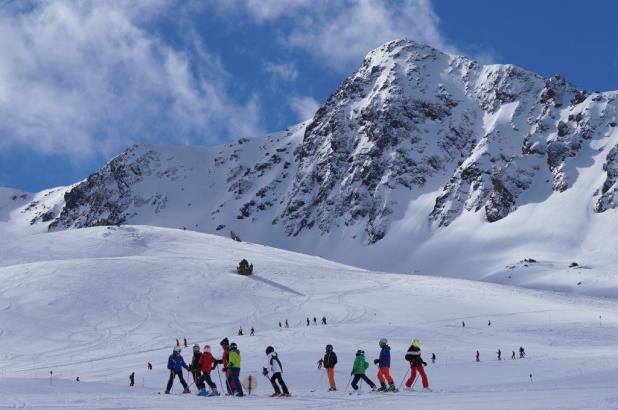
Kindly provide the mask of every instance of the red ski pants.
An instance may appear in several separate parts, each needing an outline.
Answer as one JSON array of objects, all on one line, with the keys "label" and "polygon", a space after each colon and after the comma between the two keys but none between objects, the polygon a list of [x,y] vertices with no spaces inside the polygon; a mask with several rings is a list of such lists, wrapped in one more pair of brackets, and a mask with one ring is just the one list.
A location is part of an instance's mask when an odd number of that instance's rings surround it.
[{"label": "red ski pants", "polygon": [[408,379],[406,383],[406,387],[411,388],[417,376],[417,372],[419,373],[422,381],[423,388],[427,388],[429,387],[427,375],[426,374],[423,367],[412,367],[411,370],[410,378]]},{"label": "red ski pants", "polygon": [[332,367],[326,369],[328,377],[330,387],[334,389],[336,389],[336,386],[334,374],[334,367]]},{"label": "red ski pants", "polygon": [[390,376],[390,372],[388,367],[384,367],[379,369],[377,376],[380,383],[380,384],[384,384],[386,379],[389,384],[393,384],[394,382],[392,377]]}]

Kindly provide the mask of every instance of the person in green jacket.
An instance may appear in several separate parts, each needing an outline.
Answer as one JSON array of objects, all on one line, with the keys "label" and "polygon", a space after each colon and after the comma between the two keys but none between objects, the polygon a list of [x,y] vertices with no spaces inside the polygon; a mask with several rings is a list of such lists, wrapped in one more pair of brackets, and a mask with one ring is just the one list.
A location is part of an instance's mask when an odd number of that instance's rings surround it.
[{"label": "person in green jacket", "polygon": [[365,374],[366,369],[369,367],[369,363],[365,360],[364,351],[359,349],[356,353],[356,357],[354,362],[352,371],[351,373],[354,377],[351,383],[352,388],[356,391],[358,390],[358,384],[359,380],[363,380],[371,387],[372,391],[376,391],[376,386]]},{"label": "person in green jacket", "polygon": [[228,362],[230,373],[228,380],[229,385],[235,387],[237,397],[242,397],[243,395],[242,385],[240,381],[239,374],[240,376],[241,358],[240,353],[237,347],[236,343],[231,343],[230,348]]}]

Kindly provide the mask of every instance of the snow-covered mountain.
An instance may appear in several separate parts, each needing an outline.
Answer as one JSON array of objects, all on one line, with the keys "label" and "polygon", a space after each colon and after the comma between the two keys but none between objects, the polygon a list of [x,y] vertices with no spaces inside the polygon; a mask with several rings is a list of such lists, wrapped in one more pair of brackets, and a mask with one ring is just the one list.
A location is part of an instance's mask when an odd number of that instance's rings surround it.
[{"label": "snow-covered mountain", "polygon": [[[467,277],[533,286],[530,281],[495,273],[530,257],[564,270],[573,260],[607,273],[616,261],[616,249],[618,169],[617,92],[590,92],[579,89],[560,76],[546,78],[512,65],[482,65],[466,57],[451,55],[408,40],[394,40],[369,53],[360,68],[342,83],[312,119],[276,134],[217,147],[134,146],[126,150],[85,180],[74,185],[36,194],[30,203],[15,208],[4,225],[14,230],[56,230],[118,224],[146,224],[228,235],[232,230],[243,239],[329,258],[355,265],[374,269]],[[555,285],[565,289],[585,289],[591,282],[563,274]]]}]

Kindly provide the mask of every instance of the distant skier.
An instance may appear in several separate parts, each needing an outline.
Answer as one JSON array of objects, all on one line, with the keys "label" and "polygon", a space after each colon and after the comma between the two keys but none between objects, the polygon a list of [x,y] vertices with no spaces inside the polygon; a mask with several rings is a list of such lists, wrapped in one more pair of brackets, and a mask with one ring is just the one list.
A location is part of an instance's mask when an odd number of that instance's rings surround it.
[{"label": "distant skier", "polygon": [[513,349],[511,359],[516,359],[516,354],[514,350]]},{"label": "distant skier", "polygon": [[251,327],[250,332],[250,336],[254,336],[255,334],[255,332],[254,327]]},{"label": "distant skier", "polygon": [[488,321],[488,326],[491,326],[491,320]]},{"label": "distant skier", "polygon": [[317,318],[315,317],[314,316],[313,321],[314,325],[317,325]]},{"label": "distant skier", "polygon": [[170,394],[173,383],[175,377],[178,376],[180,382],[184,389],[182,393],[190,393],[188,386],[184,379],[182,371],[183,367],[188,370],[188,367],[185,362],[181,354],[181,348],[177,346],[174,349],[172,355],[169,356],[167,368],[170,370],[170,375],[165,392],[165,394]]},{"label": "distant skier", "polygon": [[193,377],[196,386],[200,391],[201,387],[201,369],[199,365],[199,362],[202,355],[200,351],[199,345],[195,344],[192,348],[193,350],[193,354],[191,362],[189,366],[189,370]]},{"label": "distant skier", "polygon": [[153,368],[152,363],[148,362],[147,365],[148,370],[152,370]]},{"label": "distant skier", "polygon": [[238,330],[238,336],[242,336],[243,334],[243,329],[241,325]]},{"label": "distant skier", "polygon": [[432,353],[431,360],[432,360],[432,364],[435,364],[436,360],[436,356],[435,353]]},{"label": "distant skier", "polygon": [[226,388],[229,395],[233,395],[234,390],[236,389],[236,385],[231,380],[231,370],[229,366],[229,355],[230,349],[229,342],[228,338],[224,338],[220,343],[221,348],[222,347],[223,351],[221,360],[219,361],[223,367],[222,371],[223,371],[226,381]]},{"label": "distant skier", "polygon": [[280,329],[281,327],[282,329],[282,323],[280,322],[278,324]]},{"label": "distant skier", "polygon": [[418,372],[422,380],[423,390],[429,391],[428,379],[426,374],[424,368],[427,364],[421,357],[420,343],[419,339],[414,339],[411,344],[404,358],[410,363],[411,371],[410,376],[406,383],[406,390],[412,390],[412,386],[416,378]]},{"label": "distant skier", "polygon": [[501,360],[501,351],[502,350],[498,349],[497,354],[497,359],[500,360]]},{"label": "distant skier", "polygon": [[129,377],[130,383],[130,387],[133,387],[134,385],[134,380],[135,374],[136,373],[132,372]]},{"label": "distant skier", "polygon": [[477,349],[476,354],[476,362],[480,362],[480,353]]},{"label": "distant skier", "polygon": [[282,377],[282,365],[280,360],[277,354],[272,346],[268,346],[265,351],[268,358],[268,367],[263,367],[263,375],[268,378],[269,370],[271,374],[270,381],[275,392],[270,397],[289,397],[290,395],[287,387]]},{"label": "distant skier", "polygon": [[519,350],[519,354],[520,358],[525,358],[525,352],[523,347],[520,347]]},{"label": "distant skier", "polygon": [[240,380],[241,360],[241,356],[236,344],[232,342],[229,346],[229,365],[230,375],[229,382],[231,386],[235,386],[236,393],[235,396],[240,397],[244,396]]},{"label": "distant skier", "polygon": [[184,338],[184,347],[188,347],[187,340],[188,339]]},{"label": "distant skier", "polygon": [[76,382],[80,382],[80,380],[79,376],[77,377],[76,378]]},{"label": "distant skier", "polygon": [[180,343],[178,338],[176,338],[176,346],[179,347],[180,347]]},{"label": "distant skier", "polygon": [[336,353],[335,353],[331,344],[327,344],[325,348],[325,352],[323,360],[323,364],[328,376],[329,383],[329,387],[328,391],[337,391],[336,385],[335,378],[335,367],[338,361]]},{"label": "distant skier", "polygon": [[372,391],[376,391],[376,387],[375,383],[367,377],[365,373],[369,365],[364,356],[365,352],[362,350],[358,350],[356,353],[356,357],[353,366],[352,370],[351,375],[354,376],[351,383],[352,388],[356,391],[358,390],[358,384],[359,380],[363,380],[371,387]]},{"label": "distant skier", "polygon": [[326,317],[324,315],[322,318],[322,325],[327,325]]},{"label": "distant skier", "polygon": [[285,328],[289,328],[289,324],[287,318],[285,321]]},{"label": "distant skier", "polygon": [[[398,388],[394,385],[394,381],[390,374],[390,347],[386,338],[380,338],[379,345],[381,349],[379,359],[374,359],[374,364],[378,365],[379,369],[377,376],[381,386],[377,391],[389,391],[396,392]],[[389,387],[385,386],[387,381],[389,383]]]},{"label": "distant skier", "polygon": [[309,325],[310,327],[310,319],[307,317],[306,322],[308,327]]},{"label": "distant skier", "polygon": [[[200,381],[200,390],[198,395],[203,396],[220,396],[216,384],[212,380],[210,374],[211,372],[216,366],[219,361],[213,357],[211,353],[211,349],[209,345],[204,345],[203,352],[199,360],[198,364],[202,374]],[[206,393],[206,384],[210,387],[210,392]]]},{"label": "distant skier", "polygon": [[466,322],[462,321],[462,327],[465,327],[465,323]]}]

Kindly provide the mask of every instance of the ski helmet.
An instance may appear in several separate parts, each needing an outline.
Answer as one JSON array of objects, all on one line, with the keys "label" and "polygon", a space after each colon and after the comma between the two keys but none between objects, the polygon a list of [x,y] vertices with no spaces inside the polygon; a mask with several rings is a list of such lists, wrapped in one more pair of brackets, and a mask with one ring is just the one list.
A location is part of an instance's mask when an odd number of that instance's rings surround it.
[{"label": "ski helmet", "polygon": [[327,344],[325,349],[326,349],[327,352],[329,352],[333,350],[333,346],[331,344]]},{"label": "ski helmet", "polygon": [[273,352],[274,352],[274,348],[272,346],[268,346],[265,351],[265,352],[267,355]]},{"label": "ski helmet", "polygon": [[229,341],[227,337],[223,339],[222,339],[220,343],[221,346],[229,346]]},{"label": "ski helmet", "polygon": [[362,355],[364,356],[365,352],[364,351],[359,349],[360,350],[357,350],[356,354],[357,356]]},{"label": "ski helmet", "polygon": [[210,352],[211,350],[210,345],[204,345],[203,350],[205,352]]},{"label": "ski helmet", "polygon": [[421,344],[419,339],[414,339],[412,342],[412,346],[417,347],[415,348],[420,348]]},{"label": "ski helmet", "polygon": [[388,342],[386,338],[381,338],[379,341],[379,346],[382,347],[386,346]]},{"label": "ski helmet", "polygon": [[194,346],[193,344],[193,351],[195,352],[199,352],[200,348],[199,349],[199,345],[195,344]]},{"label": "ski helmet", "polygon": [[176,353],[180,353],[181,352],[181,348],[179,346],[175,346],[177,347],[174,347],[173,351]]},{"label": "ski helmet", "polygon": [[231,351],[232,350],[236,350],[237,348],[237,344],[234,342],[233,342],[229,345]]}]

